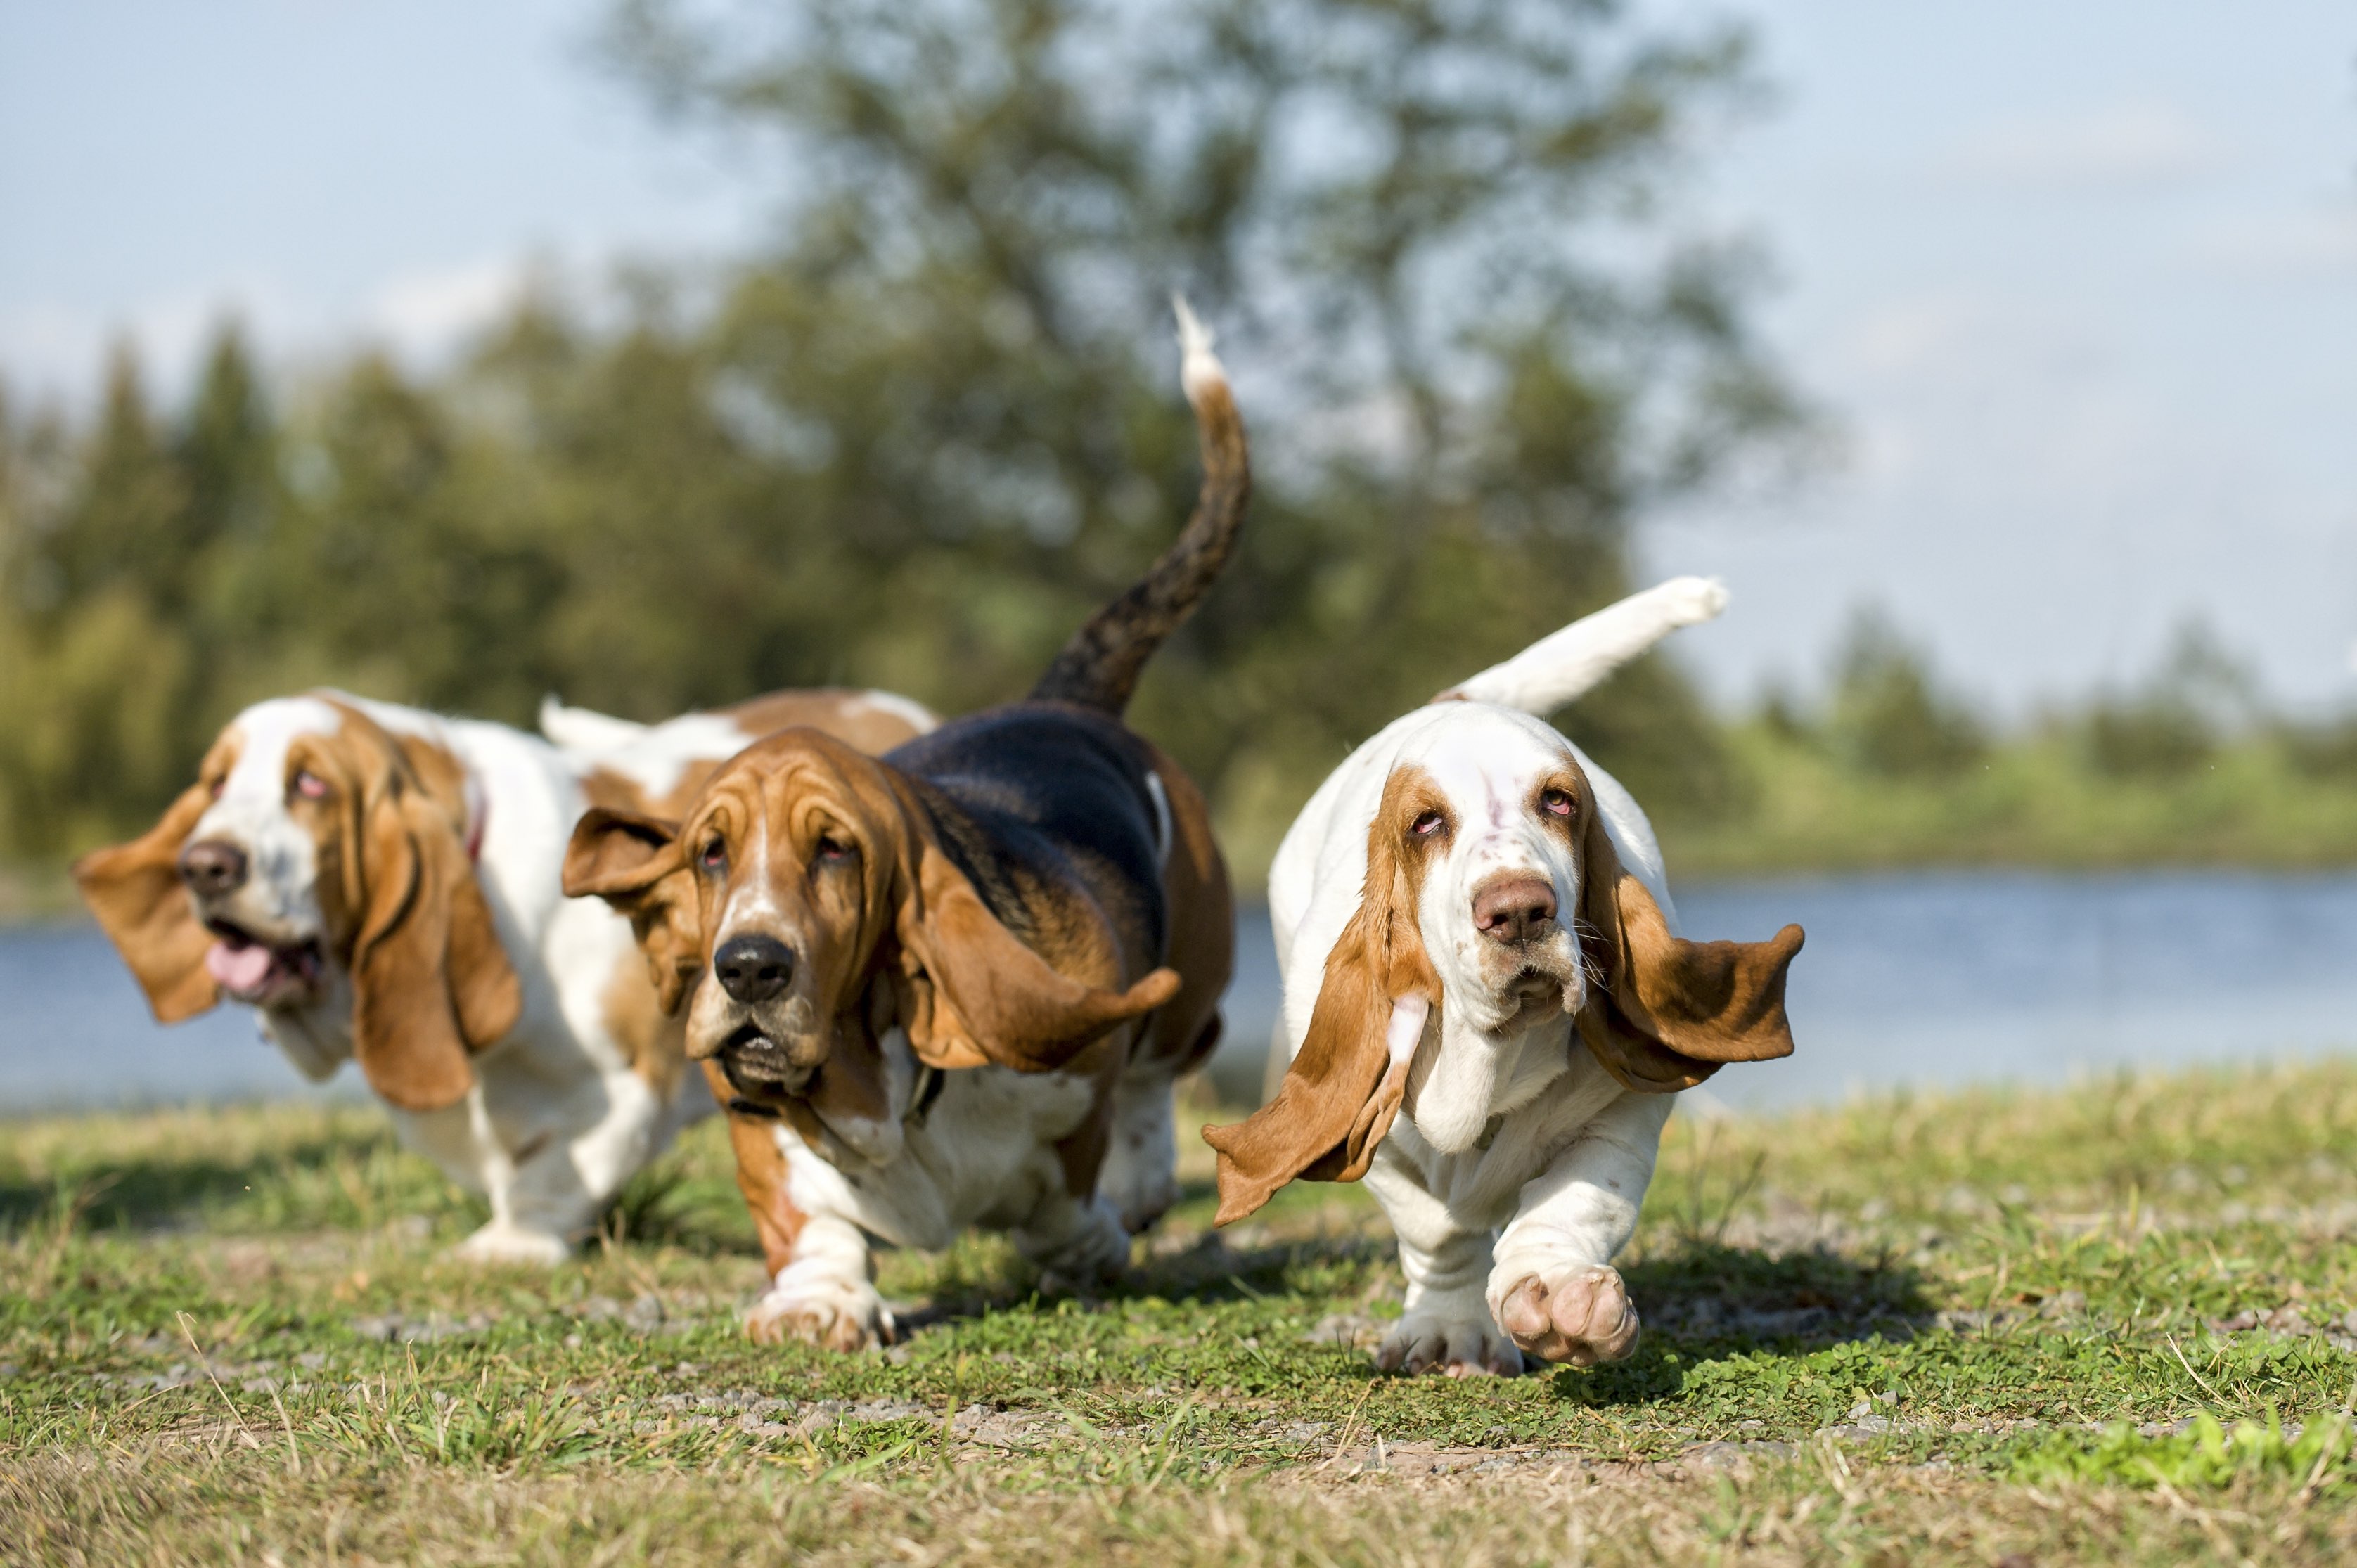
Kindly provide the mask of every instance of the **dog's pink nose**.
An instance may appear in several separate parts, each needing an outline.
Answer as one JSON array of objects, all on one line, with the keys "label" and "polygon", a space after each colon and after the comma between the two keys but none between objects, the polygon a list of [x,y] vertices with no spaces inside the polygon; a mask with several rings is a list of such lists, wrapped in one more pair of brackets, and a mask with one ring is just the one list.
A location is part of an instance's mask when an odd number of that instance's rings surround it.
[{"label": "dog's pink nose", "polygon": [[1473,898],[1473,915],[1476,927],[1491,939],[1504,943],[1522,942],[1542,933],[1556,914],[1556,903],[1552,885],[1539,876],[1525,875],[1508,875],[1478,888]]}]

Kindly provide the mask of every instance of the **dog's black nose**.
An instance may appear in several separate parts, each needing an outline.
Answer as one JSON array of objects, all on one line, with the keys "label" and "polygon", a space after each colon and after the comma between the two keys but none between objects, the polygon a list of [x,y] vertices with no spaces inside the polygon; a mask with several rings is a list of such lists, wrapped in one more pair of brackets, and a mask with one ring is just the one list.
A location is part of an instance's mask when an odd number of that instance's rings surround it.
[{"label": "dog's black nose", "polygon": [[714,973],[724,991],[736,1001],[748,1005],[767,1000],[783,990],[791,980],[794,965],[794,952],[776,939],[764,935],[741,935],[726,941],[716,953],[713,961]]},{"label": "dog's black nose", "polygon": [[186,886],[199,897],[221,897],[235,892],[248,878],[248,860],[244,852],[236,845],[219,840],[201,840],[187,846],[178,859],[178,872]]}]

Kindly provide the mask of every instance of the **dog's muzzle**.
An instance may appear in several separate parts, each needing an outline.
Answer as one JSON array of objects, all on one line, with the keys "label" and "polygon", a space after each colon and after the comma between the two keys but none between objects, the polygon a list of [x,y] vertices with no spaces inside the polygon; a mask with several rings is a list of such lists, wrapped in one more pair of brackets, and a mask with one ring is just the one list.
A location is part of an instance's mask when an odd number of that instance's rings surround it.
[{"label": "dog's muzzle", "polygon": [[797,1064],[789,1049],[761,1034],[756,1025],[747,1024],[729,1036],[716,1053],[724,1075],[739,1094],[755,1101],[774,1101],[793,1097],[805,1089],[815,1071],[815,1065]]}]

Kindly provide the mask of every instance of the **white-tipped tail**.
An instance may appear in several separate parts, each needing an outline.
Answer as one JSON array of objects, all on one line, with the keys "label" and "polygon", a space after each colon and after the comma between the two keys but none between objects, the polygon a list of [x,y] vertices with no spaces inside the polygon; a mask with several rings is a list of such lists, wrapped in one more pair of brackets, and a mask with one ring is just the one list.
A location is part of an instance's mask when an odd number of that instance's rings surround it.
[{"label": "white-tipped tail", "polygon": [[1486,702],[1544,716],[1585,694],[1622,665],[1647,651],[1674,629],[1715,618],[1729,602],[1727,589],[1716,578],[1680,577],[1634,595],[1558,630],[1517,655],[1441,693],[1442,698]]},{"label": "white-tipped tail", "polygon": [[1174,292],[1172,301],[1178,325],[1177,338],[1182,351],[1181,377],[1182,388],[1191,405],[1200,402],[1205,391],[1212,385],[1226,386],[1227,379],[1224,368],[1213,351],[1213,334],[1194,314],[1184,296]]},{"label": "white-tipped tail", "polygon": [[582,708],[565,706],[554,693],[544,696],[537,719],[543,736],[559,747],[573,752],[594,754],[609,752],[627,746],[645,735],[650,726]]}]

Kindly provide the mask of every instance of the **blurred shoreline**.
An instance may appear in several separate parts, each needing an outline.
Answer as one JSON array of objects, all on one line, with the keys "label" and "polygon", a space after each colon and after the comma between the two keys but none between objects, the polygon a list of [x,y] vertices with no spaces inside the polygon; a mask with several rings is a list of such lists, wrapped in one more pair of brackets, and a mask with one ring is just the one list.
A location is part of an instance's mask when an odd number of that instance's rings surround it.
[{"label": "blurred shoreline", "polygon": [[[2035,870],[1892,871],[1679,882],[1675,889],[1682,925],[1695,938],[1760,937],[1789,919],[1810,933],[1789,997],[1801,1047],[1792,1059],[1721,1073],[1690,1109],[1753,1112],[1841,1101],[1857,1092],[1996,1083],[2050,1084],[2127,1069],[2303,1058],[2357,1048],[2357,871],[2275,872],[2180,868],[2058,874]],[[225,1007],[169,1029],[156,1026],[115,954],[92,927],[54,923],[0,929],[0,1118],[111,1106],[366,1096],[350,1073],[318,1087],[302,1083],[242,1009]],[[1281,993],[1266,910],[1240,904],[1235,977],[1223,1004],[1227,1033],[1208,1073],[1212,1095],[1224,1105],[1254,1103]]]}]

